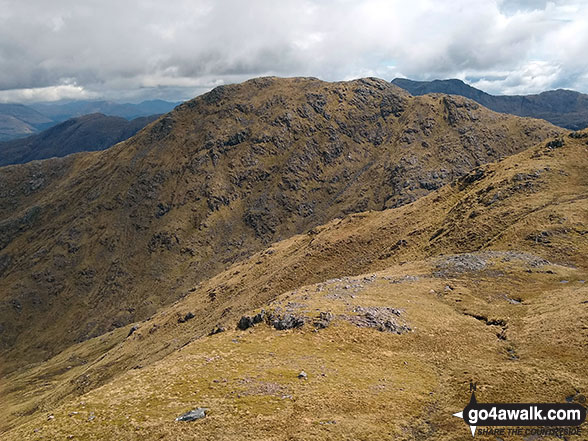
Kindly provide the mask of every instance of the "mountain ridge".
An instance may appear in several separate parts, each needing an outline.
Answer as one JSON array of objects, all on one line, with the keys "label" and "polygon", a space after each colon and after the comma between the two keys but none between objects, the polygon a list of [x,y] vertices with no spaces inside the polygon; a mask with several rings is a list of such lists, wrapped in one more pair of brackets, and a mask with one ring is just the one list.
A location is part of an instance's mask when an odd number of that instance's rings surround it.
[{"label": "mountain ridge", "polygon": [[61,122],[68,119],[94,113],[102,113],[109,116],[115,116],[122,117],[128,120],[159,114],[167,113],[180,103],[178,102],[172,102],[156,99],[151,100],[146,100],[139,103],[121,103],[112,101],[98,100],[84,100],[61,103],[34,103],[30,107],[47,116],[56,122]]},{"label": "mountain ridge", "polygon": [[110,116],[119,116],[129,120],[153,115],[167,113],[180,103],[160,100],[148,100],[137,104],[129,103],[120,103],[109,101],[79,101],[60,103],[35,103],[28,105],[13,103],[0,103],[0,142],[18,139],[37,134],[69,119],[95,113],[100,113]]},{"label": "mountain ridge", "polygon": [[51,119],[32,108],[21,104],[10,104],[0,103],[0,141],[8,140],[29,135],[45,129],[53,123]]},{"label": "mountain ridge", "polygon": [[0,142],[0,166],[25,163],[30,161],[65,156],[76,152],[101,150],[105,149],[132,136],[145,126],[157,119],[160,115],[153,115],[146,117],[140,117],[129,121],[121,117],[108,116],[101,114],[89,114],[79,117],[73,118],[58,124],[44,131],[32,136],[4,142]]},{"label": "mountain ridge", "polygon": [[445,93],[463,96],[471,99],[492,110],[503,113],[507,113],[525,117],[531,117],[544,119],[556,125],[573,130],[580,130],[588,127],[588,95],[565,89],[552,90],[533,95],[492,95],[468,85],[461,80],[456,79],[425,81],[416,81],[404,78],[396,78],[391,82],[415,95],[421,95],[431,93]]}]

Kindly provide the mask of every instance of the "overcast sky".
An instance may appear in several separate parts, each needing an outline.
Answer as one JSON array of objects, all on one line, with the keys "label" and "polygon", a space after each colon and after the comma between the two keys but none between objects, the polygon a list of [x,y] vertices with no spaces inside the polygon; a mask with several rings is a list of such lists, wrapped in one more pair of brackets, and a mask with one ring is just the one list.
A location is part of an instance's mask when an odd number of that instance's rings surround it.
[{"label": "overcast sky", "polygon": [[63,99],[103,98],[126,101],[157,98],[174,100],[191,98],[217,85],[265,75],[292,76],[314,76],[326,80],[343,80],[374,75],[389,80],[398,76],[416,79],[459,78],[490,93],[524,94],[562,87],[588,92],[588,0],[547,1],[543,0],[232,0],[0,0],[0,101],[30,102]]}]

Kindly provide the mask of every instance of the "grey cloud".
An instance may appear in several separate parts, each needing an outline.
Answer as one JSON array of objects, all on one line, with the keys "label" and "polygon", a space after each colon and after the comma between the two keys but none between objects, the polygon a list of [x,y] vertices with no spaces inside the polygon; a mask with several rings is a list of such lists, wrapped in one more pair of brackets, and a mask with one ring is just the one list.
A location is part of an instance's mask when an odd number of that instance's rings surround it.
[{"label": "grey cloud", "polygon": [[[182,100],[220,84],[270,74],[285,76],[308,75],[330,80],[346,79],[363,75],[376,75],[389,79],[401,75],[422,79],[441,77],[474,77],[494,91],[519,90],[533,92],[536,87],[568,84],[588,92],[588,79],[577,72],[587,72],[588,65],[582,53],[588,44],[586,28],[588,7],[579,1],[499,1],[471,0],[391,2],[386,0],[283,0],[279,2],[264,0],[245,2],[238,0],[117,1],[29,0],[0,0],[0,101],[20,96],[24,99],[53,99],[61,93],[124,99],[157,97]],[[541,75],[541,81],[533,80],[533,72]],[[571,32],[575,40],[565,44]]]}]

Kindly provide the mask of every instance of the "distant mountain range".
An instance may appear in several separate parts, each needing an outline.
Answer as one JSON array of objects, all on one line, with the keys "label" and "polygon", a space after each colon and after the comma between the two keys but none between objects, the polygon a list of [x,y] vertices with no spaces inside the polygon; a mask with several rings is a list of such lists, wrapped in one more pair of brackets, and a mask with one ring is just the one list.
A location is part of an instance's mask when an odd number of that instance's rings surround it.
[{"label": "distant mountain range", "polygon": [[49,127],[55,122],[52,119],[42,114],[30,107],[20,104],[0,104],[0,141],[7,140],[30,135]]},{"label": "distant mountain range", "polygon": [[158,115],[154,115],[136,118],[130,121],[119,116],[108,116],[101,114],[91,114],[70,119],[35,135],[10,141],[0,142],[0,166],[23,163],[34,160],[65,156],[76,152],[102,150],[127,139],[151,122],[158,118]]},{"label": "distant mountain range", "polygon": [[96,113],[113,116],[118,116],[129,120],[135,118],[157,114],[167,113],[179,104],[179,102],[171,102],[160,100],[149,100],[137,104],[125,103],[118,103],[107,101],[77,101],[66,103],[40,103],[29,106],[57,122],[61,122],[73,117]]},{"label": "distant mountain range", "polygon": [[533,95],[492,95],[468,85],[462,81],[457,79],[426,81],[417,81],[401,78],[395,78],[392,83],[404,89],[413,95],[418,96],[431,93],[440,93],[458,95],[469,98],[494,111],[528,117],[541,118],[561,127],[573,130],[580,130],[588,127],[588,95],[574,91],[561,89],[548,91]]},{"label": "distant mountain range", "polygon": [[179,103],[160,100],[149,100],[137,104],[123,103],[117,103],[106,101],[80,101],[65,103],[40,103],[27,106],[20,104],[0,104],[0,142],[29,136],[40,132],[59,123],[78,116],[98,113],[111,116],[116,116],[131,120],[136,118],[166,113],[170,111]]}]

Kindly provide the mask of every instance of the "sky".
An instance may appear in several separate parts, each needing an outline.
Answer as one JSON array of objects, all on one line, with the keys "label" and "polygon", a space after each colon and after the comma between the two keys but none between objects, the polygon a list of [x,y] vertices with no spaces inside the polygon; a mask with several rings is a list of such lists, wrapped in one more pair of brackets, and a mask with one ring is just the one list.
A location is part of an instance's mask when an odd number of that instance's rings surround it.
[{"label": "sky", "polygon": [[0,102],[29,102],[86,99],[102,99],[137,102],[146,99],[185,100],[205,92],[218,85],[237,82],[260,76],[312,76],[331,82],[373,76],[389,80],[400,77],[422,80],[457,78],[492,94],[529,94],[557,88],[566,88],[588,93],[588,0],[409,0],[124,0],[0,0]]}]

